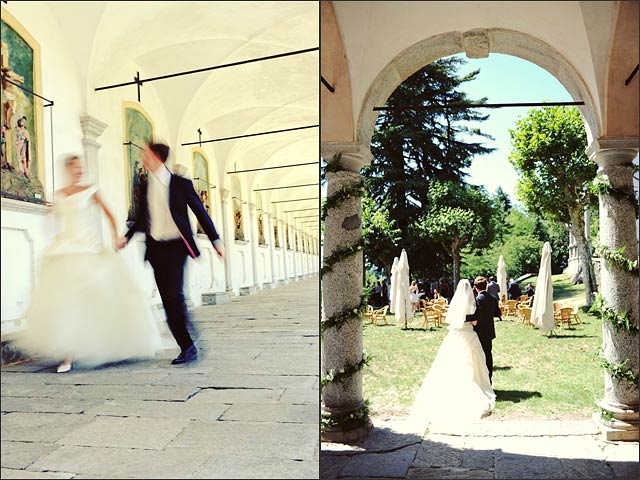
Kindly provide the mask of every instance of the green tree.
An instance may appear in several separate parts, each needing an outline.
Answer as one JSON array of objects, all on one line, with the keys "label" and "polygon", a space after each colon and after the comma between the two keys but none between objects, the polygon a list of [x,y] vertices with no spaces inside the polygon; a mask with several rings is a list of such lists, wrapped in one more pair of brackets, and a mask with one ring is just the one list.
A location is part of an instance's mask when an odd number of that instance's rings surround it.
[{"label": "green tree", "polygon": [[518,195],[528,210],[543,217],[567,224],[575,237],[581,260],[581,275],[585,288],[586,302],[587,306],[592,306],[596,284],[592,260],[592,251],[590,243],[584,233],[584,210],[596,200],[587,187],[595,177],[597,166],[586,157],[586,134],[582,120],[576,107],[546,107],[538,109],[530,110],[526,116],[518,120],[515,129],[510,130],[512,149],[509,158],[520,176],[517,188]]},{"label": "green tree", "polygon": [[385,208],[378,208],[373,200],[366,195],[362,200],[362,231],[364,242],[364,248],[365,256],[369,263],[375,265],[384,267],[388,276],[391,274],[391,268],[393,263],[393,259],[397,254],[397,246],[400,239],[400,230],[395,227],[394,221],[389,218],[389,211]]},{"label": "green tree", "polygon": [[463,249],[475,250],[488,247],[494,239],[497,213],[494,200],[483,187],[469,185],[465,187],[451,181],[437,181],[432,183],[429,193],[428,201],[430,208],[421,220],[420,224],[425,237],[437,240],[451,257],[453,261],[453,281],[456,286],[460,278],[461,254]]},{"label": "green tree", "polygon": [[[438,242],[422,238],[416,225],[422,214],[428,207],[428,194],[431,180],[447,180],[462,183],[465,177],[463,170],[470,166],[473,157],[493,151],[481,143],[462,141],[460,136],[488,137],[479,130],[467,128],[464,122],[485,120],[489,116],[481,115],[477,110],[455,108],[456,104],[472,101],[460,89],[463,84],[477,78],[478,70],[464,76],[458,76],[458,69],[466,62],[462,58],[448,57],[428,65],[404,81],[387,100],[386,106],[392,108],[380,113],[373,136],[371,149],[374,156],[371,165],[363,169],[366,189],[378,208],[388,208],[389,217],[403,235],[397,250],[405,248],[409,256],[412,272],[434,275],[441,273],[445,266],[442,262],[444,251]],[[423,106],[439,108],[419,108]]]}]

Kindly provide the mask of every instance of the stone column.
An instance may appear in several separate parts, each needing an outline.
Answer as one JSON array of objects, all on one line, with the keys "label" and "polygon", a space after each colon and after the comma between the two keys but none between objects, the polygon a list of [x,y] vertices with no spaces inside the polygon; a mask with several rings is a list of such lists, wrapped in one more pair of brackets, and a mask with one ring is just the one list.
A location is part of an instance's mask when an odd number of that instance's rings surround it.
[{"label": "stone column", "polygon": [[[289,236],[292,248],[291,251],[293,270],[293,280],[296,281],[298,280],[298,271],[296,259],[296,251],[295,230],[295,226],[290,223],[288,224],[289,232]],[[290,216],[292,214],[287,214]]]},{"label": "stone column", "polygon": [[284,271],[284,283],[285,285],[289,283],[289,272],[288,257],[286,240],[285,225],[285,221],[280,219],[280,226],[279,231],[282,251],[283,265]]},{"label": "stone column", "polygon": [[253,286],[256,291],[261,289],[261,283],[258,279],[258,270],[257,266],[258,252],[258,243],[257,220],[256,212],[257,208],[257,205],[253,203],[249,203],[250,231],[251,252],[252,258],[252,264]]},{"label": "stone column", "polygon": [[[359,307],[363,288],[363,256],[358,254],[350,256],[333,266],[332,270],[322,276],[322,317],[323,321],[344,310]],[[354,317],[339,328],[331,327],[324,332],[321,339],[321,376],[325,375],[332,370],[338,372],[348,366],[358,364],[363,356],[362,318]],[[336,208],[329,209],[325,222],[324,245],[323,255],[325,259],[338,249],[358,243],[362,239],[361,218],[361,200],[358,196],[347,199]],[[325,160],[332,162],[336,154],[341,153],[341,165],[348,170],[327,174],[327,197],[346,187],[350,187],[361,181],[360,170],[370,160],[370,153],[356,144],[322,144],[322,155]],[[331,383],[322,388],[322,411],[325,416],[344,419],[364,406],[362,391],[362,371],[346,377],[341,382]],[[369,417],[324,428],[321,436],[323,440],[346,443],[356,442],[365,438],[371,427]]]},{"label": "stone column", "polygon": [[264,217],[266,220],[265,224],[266,224],[265,228],[268,228],[268,234],[264,237],[268,238],[269,246],[269,251],[271,271],[271,288],[274,288],[277,284],[275,257],[275,240],[273,228],[273,217],[271,213],[265,213]]},{"label": "stone column", "polygon": [[[83,135],[82,142],[87,171],[87,173],[93,182],[99,186],[99,163],[98,152],[102,145],[96,141],[100,137],[108,125],[90,116],[86,115],[80,117],[80,122]],[[103,240],[102,214],[96,216],[96,225],[98,233],[100,236],[99,240]]]},{"label": "stone column", "polygon": [[220,191],[221,199],[222,222],[223,238],[222,238],[225,251],[226,259],[224,263],[225,265],[225,287],[228,294],[232,293],[232,281],[230,267],[232,260],[232,253],[231,249],[232,241],[229,226],[228,226],[230,215],[231,208],[230,201],[230,190],[222,188]]},{"label": "stone column", "polygon": [[[639,390],[637,385],[632,385],[624,380],[616,380],[605,370],[605,387],[604,398],[597,405],[614,415],[612,421],[603,420],[598,412],[596,415],[606,440],[639,440],[638,421]],[[599,199],[600,242],[612,251],[624,247],[626,257],[634,261],[638,246],[635,224],[636,218],[635,202],[630,198],[617,198],[613,195],[601,195]],[[599,165],[598,174],[608,180],[612,187],[629,194],[633,195],[633,171],[632,162],[638,152],[638,139],[601,138],[591,144],[587,151],[589,157]],[[631,324],[638,326],[639,316],[639,277],[605,261],[601,262],[601,292],[607,306],[618,312],[628,312]],[[617,365],[629,358],[627,365],[637,376],[639,371],[638,362],[639,348],[638,335],[622,330],[616,332],[609,322],[603,321],[603,349],[606,360]]]}]

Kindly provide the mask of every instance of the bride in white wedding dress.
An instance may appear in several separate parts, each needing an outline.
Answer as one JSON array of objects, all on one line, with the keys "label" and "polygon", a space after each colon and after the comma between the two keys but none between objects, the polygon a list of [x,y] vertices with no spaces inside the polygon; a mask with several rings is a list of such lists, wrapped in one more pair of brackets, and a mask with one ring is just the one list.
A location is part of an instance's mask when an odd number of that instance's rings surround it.
[{"label": "bride in white wedding dress", "polygon": [[492,388],[483,350],[477,335],[473,329],[474,321],[467,321],[467,315],[472,315],[476,309],[475,298],[469,281],[465,279],[460,281],[446,315],[448,326],[448,333],[441,345],[429,371],[418,393],[410,414],[409,421],[419,425],[429,423],[432,428],[447,428],[464,426],[474,422],[489,414],[495,407],[495,394]]},{"label": "bride in white wedding dress", "polygon": [[26,327],[17,337],[16,346],[26,353],[39,357],[63,362],[58,368],[59,374],[71,370],[73,362],[89,367],[136,357],[150,357],[163,347],[150,302],[145,293],[136,282],[124,261],[116,252],[99,242],[98,226],[94,216],[95,206],[99,206],[109,220],[114,241],[119,238],[113,216],[100,197],[96,186],[81,183],[83,176],[82,163],[76,155],[65,158],[65,166],[70,182],[68,186],[56,192],[54,206],[58,233],[53,242],[43,253],[38,277],[26,315]]}]

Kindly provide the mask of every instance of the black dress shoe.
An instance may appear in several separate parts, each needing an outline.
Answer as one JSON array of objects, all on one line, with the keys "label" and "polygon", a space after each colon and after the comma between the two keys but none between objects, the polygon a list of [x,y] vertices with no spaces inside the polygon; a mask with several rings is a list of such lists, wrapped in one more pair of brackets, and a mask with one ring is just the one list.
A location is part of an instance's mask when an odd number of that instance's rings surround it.
[{"label": "black dress shoe", "polygon": [[192,345],[182,352],[181,352],[179,356],[170,362],[174,365],[182,364],[197,360],[198,354],[196,347]]}]

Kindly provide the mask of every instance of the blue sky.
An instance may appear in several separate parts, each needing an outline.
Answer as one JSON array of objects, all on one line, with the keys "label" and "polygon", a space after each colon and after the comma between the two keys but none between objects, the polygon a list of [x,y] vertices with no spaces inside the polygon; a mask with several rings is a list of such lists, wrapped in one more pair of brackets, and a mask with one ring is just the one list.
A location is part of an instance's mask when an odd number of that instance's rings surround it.
[{"label": "blue sky", "polygon": [[[572,101],[571,96],[555,77],[536,65],[520,58],[501,54],[490,54],[489,58],[481,59],[466,59],[466,55],[460,54],[468,62],[459,72],[464,75],[476,69],[481,69],[475,80],[463,84],[462,88],[473,101],[487,96],[487,103],[501,103],[559,101]],[[491,135],[495,140],[482,140],[486,146],[497,148],[493,153],[475,158],[471,166],[466,172],[470,175],[467,180],[471,184],[485,185],[492,194],[500,186],[506,191],[514,203],[518,203],[515,193],[517,181],[517,174],[509,162],[510,142],[509,129],[513,129],[519,116],[524,116],[529,108],[513,108],[485,109],[480,111],[491,115],[485,122],[474,122],[483,131]]]}]

